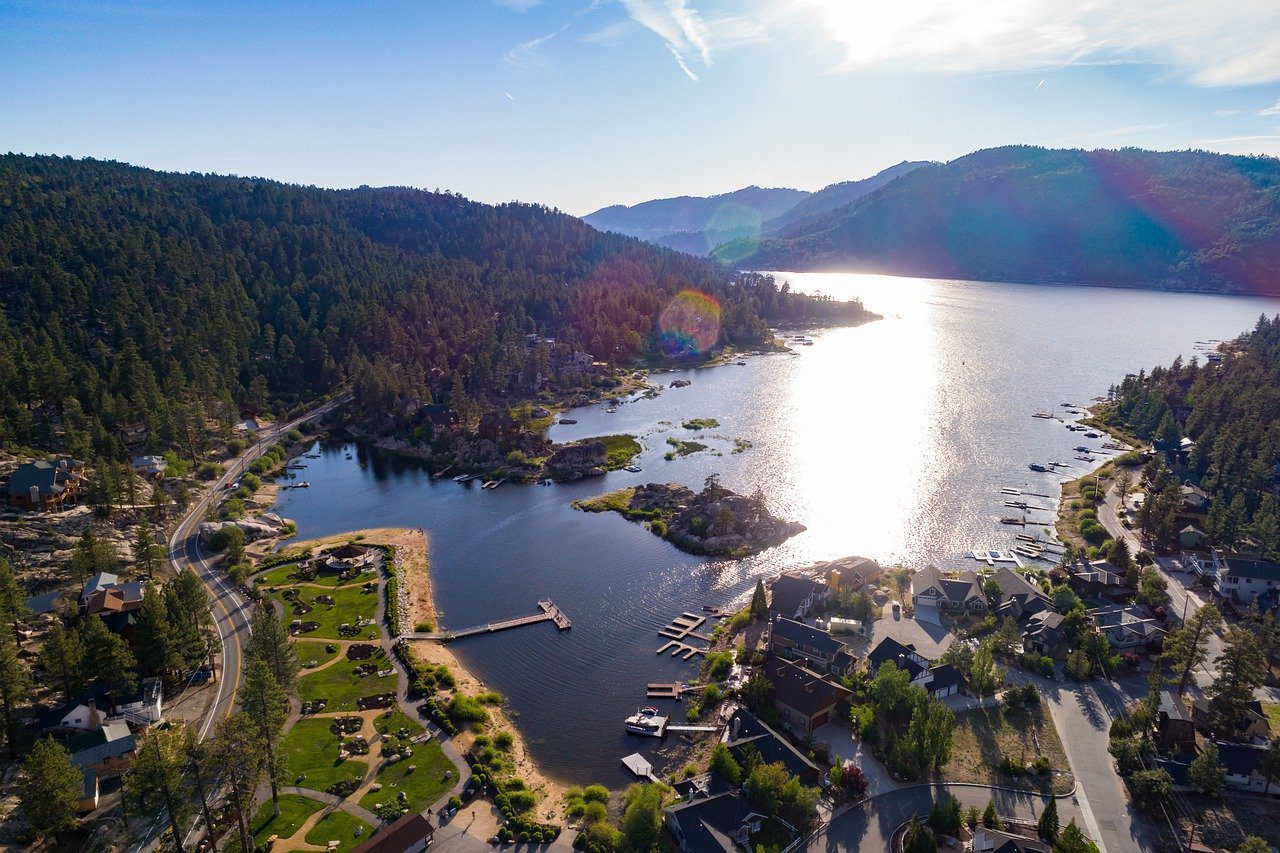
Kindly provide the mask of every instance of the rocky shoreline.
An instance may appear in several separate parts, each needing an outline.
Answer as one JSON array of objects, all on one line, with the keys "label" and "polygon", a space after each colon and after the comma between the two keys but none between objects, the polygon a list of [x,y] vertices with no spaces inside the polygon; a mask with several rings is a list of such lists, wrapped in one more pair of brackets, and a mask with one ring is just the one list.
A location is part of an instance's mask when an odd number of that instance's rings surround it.
[{"label": "rocky shoreline", "polygon": [[685,485],[651,483],[621,490],[596,498],[575,502],[574,507],[583,511],[596,512],[614,511],[633,521],[647,523],[650,530],[688,553],[721,557],[738,558],[753,555],[783,542],[806,529],[803,524],[778,518],[770,512],[761,494],[750,496],[736,494],[710,477],[701,492],[696,493]]}]

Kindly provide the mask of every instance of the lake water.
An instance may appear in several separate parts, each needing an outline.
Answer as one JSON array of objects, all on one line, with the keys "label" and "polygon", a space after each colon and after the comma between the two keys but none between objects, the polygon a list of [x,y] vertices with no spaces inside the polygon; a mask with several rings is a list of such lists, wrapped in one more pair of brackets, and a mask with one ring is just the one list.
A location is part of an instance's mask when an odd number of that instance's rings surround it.
[{"label": "lake water", "polygon": [[[1280,312],[1280,300],[1085,288],[942,281],[847,274],[781,274],[798,290],[858,298],[886,318],[858,328],[819,330],[796,353],[750,357],[745,364],[661,374],[662,395],[625,404],[613,415],[596,406],[571,412],[578,424],[551,428],[556,442],[622,431],[644,436],[643,470],[554,487],[507,485],[493,491],[431,479],[418,463],[357,449],[330,448],[305,471],[312,488],[283,492],[276,508],[297,522],[302,539],[375,525],[422,527],[428,532],[436,600],[445,626],[458,627],[535,612],[537,599],[550,596],[573,619],[573,629],[560,633],[548,624],[456,642],[453,650],[482,678],[505,695],[536,759],[551,775],[578,783],[602,781],[614,788],[629,781],[618,759],[640,748],[663,769],[659,743],[623,734],[622,719],[644,702],[645,683],[689,677],[698,665],[656,656],[659,628],[680,611],[743,600],[759,575],[857,553],[886,563],[964,565],[968,549],[1008,547],[1017,528],[1001,526],[1003,485],[1056,495],[1061,476],[1029,472],[1030,462],[1064,461],[1086,470],[1071,448],[1101,445],[1031,413],[1060,410],[1060,402],[1087,403],[1129,372],[1196,355],[1195,341],[1231,338],[1252,327],[1259,314]],[[751,559],[718,563],[687,555],[616,514],[584,514],[569,507],[573,500],[645,481],[681,482],[697,488],[711,472],[739,493],[762,489],[775,513],[807,524],[808,531]],[[702,439],[711,449],[671,461],[662,459],[668,436]],[[721,426],[698,434],[680,428],[682,419],[716,417]],[[664,387],[681,376],[693,381],[689,388]],[[734,454],[734,438],[752,442],[752,448]],[[683,722],[682,706],[666,705]]]}]

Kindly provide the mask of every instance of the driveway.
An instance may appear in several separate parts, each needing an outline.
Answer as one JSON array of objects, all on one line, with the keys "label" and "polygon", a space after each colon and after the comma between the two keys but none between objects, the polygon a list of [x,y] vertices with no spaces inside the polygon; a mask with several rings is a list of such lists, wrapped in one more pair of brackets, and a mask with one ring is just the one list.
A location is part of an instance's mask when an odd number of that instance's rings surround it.
[{"label": "driveway", "polygon": [[897,620],[890,616],[873,622],[870,647],[874,648],[883,638],[890,637],[905,645],[911,644],[923,657],[934,660],[940,657],[954,639],[950,632],[938,624],[923,622],[905,616]]},{"label": "driveway", "polygon": [[922,605],[916,607],[914,614],[914,619],[918,622],[941,627],[941,617],[936,606],[932,605]]},{"label": "driveway", "polygon": [[871,751],[860,738],[855,737],[848,727],[832,723],[827,723],[813,732],[814,741],[827,744],[833,761],[836,756],[853,762],[861,768],[866,775],[869,783],[868,794],[872,796],[895,789],[898,785],[890,777],[884,765],[872,755]]}]

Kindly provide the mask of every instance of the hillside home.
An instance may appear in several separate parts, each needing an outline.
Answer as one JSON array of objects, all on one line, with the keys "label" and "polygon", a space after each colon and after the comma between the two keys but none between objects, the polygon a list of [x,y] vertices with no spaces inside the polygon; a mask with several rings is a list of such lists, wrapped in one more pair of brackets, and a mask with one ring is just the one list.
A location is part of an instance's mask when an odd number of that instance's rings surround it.
[{"label": "hillside home", "polygon": [[846,652],[846,646],[829,633],[774,613],[771,618],[767,647],[770,653],[802,664],[819,673],[825,673],[844,668],[841,664],[853,660]]},{"label": "hillside home", "polygon": [[1280,563],[1232,557],[1228,557],[1217,562],[1221,564],[1217,582],[1217,590],[1222,597],[1246,604],[1252,601],[1265,590],[1280,586]]},{"label": "hillside home", "polygon": [[83,462],[68,458],[53,460],[38,460],[21,464],[11,476],[8,485],[9,504],[16,508],[27,510],[57,511],[76,503],[79,499],[83,481]]},{"label": "hillside home", "polygon": [[912,578],[912,599],[915,607],[937,607],[940,611],[953,612],[965,611],[976,612],[985,612],[989,606],[976,573],[967,570],[954,578],[946,576],[935,566],[930,565],[918,571]]},{"label": "hillside home", "polygon": [[93,731],[108,723],[122,721],[140,725],[151,725],[163,719],[163,693],[161,680],[157,678],[141,679],[138,687],[130,693],[118,693],[113,697],[110,691],[100,687],[82,693],[70,701],[43,714],[38,721],[40,732],[58,735]]},{"label": "hillside home", "polygon": [[772,614],[778,614],[788,619],[802,620],[825,604],[831,593],[831,588],[825,584],[797,574],[784,573],[773,580],[770,586],[770,594],[769,609]]},{"label": "hillside home", "polygon": [[1180,492],[1184,509],[1188,511],[1195,512],[1203,510],[1207,507],[1210,501],[1210,497],[1205,491],[1195,484],[1185,483],[1180,488]]},{"label": "hillside home", "polygon": [[817,674],[775,656],[766,663],[765,675],[773,686],[773,700],[781,721],[786,728],[803,735],[820,727],[838,716],[838,708],[847,701],[851,693],[843,687],[826,680]]},{"label": "hillside home", "polygon": [[94,771],[100,779],[111,778],[121,775],[128,769],[136,752],[136,739],[125,722],[108,723],[96,730],[70,738],[63,745],[71,754],[71,763],[77,768]]},{"label": "hillside home", "polygon": [[166,460],[161,456],[151,455],[135,456],[131,461],[131,468],[142,477],[153,478],[158,478],[164,475],[167,465]]},{"label": "hillside home", "polygon": [[1147,607],[1140,605],[1114,605],[1090,610],[1089,614],[1097,628],[1101,631],[1115,650],[1122,652],[1151,650],[1160,645],[1165,634],[1164,630]]}]

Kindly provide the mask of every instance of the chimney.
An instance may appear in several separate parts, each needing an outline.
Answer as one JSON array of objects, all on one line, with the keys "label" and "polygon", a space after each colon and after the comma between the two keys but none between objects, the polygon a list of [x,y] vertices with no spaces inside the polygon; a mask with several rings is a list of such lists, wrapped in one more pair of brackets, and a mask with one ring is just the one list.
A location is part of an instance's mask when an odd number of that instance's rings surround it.
[{"label": "chimney", "polygon": [[29,498],[32,505],[38,505],[40,502],[40,496],[39,487],[35,485],[29,486]]}]

